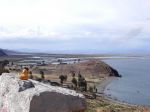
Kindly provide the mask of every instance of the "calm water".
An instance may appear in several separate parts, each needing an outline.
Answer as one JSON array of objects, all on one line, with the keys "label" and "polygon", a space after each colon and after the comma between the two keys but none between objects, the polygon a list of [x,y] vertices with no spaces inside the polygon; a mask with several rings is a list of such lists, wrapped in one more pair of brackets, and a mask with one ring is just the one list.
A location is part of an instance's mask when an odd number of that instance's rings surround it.
[{"label": "calm water", "polygon": [[111,98],[116,99],[120,101],[121,101],[133,104],[150,105],[150,59],[114,59],[111,59],[107,60],[103,60],[107,63],[119,71],[119,72],[123,77],[115,80],[106,87],[105,91],[104,91],[106,95],[110,96]]}]

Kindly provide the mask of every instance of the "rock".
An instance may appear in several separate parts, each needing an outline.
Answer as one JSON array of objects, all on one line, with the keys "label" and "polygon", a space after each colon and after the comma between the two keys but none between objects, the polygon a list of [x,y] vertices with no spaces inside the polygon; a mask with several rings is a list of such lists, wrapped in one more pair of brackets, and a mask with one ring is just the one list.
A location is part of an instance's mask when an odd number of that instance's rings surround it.
[{"label": "rock", "polygon": [[110,71],[109,77],[110,76],[122,77],[118,72],[117,70],[111,67],[110,68],[109,67]]},{"label": "rock", "polygon": [[30,88],[35,87],[33,83],[29,80],[20,80],[18,81],[19,87],[19,92],[23,91]]},{"label": "rock", "polygon": [[[82,94],[76,93],[75,91],[59,87],[57,87],[41,83],[33,80],[23,81],[17,78],[18,77],[14,74],[5,73],[0,76],[0,112],[78,112],[83,111],[86,109],[86,105],[85,98]],[[22,88],[25,88],[19,92],[20,88],[24,87]]]}]

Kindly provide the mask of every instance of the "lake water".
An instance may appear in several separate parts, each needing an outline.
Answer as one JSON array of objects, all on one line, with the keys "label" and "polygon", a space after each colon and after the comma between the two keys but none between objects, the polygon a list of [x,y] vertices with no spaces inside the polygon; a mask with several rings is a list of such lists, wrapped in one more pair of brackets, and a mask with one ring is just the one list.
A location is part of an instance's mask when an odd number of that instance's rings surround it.
[{"label": "lake water", "polygon": [[127,103],[145,105],[150,105],[150,59],[106,59],[108,60],[104,60],[107,64],[111,65],[113,68],[117,69],[119,73],[124,77],[120,78],[119,78],[113,81],[107,86],[104,92],[105,94],[113,99],[117,99],[118,101],[122,101]]}]

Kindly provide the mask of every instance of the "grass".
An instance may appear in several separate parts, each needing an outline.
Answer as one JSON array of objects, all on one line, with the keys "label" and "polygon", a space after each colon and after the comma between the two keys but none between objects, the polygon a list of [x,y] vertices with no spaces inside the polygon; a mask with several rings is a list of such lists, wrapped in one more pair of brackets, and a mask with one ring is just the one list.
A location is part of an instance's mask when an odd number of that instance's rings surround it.
[{"label": "grass", "polygon": [[105,98],[99,97],[97,99],[93,100],[87,99],[87,111],[85,112],[143,112],[142,108],[137,106],[130,106],[128,105],[115,103],[104,99]]}]

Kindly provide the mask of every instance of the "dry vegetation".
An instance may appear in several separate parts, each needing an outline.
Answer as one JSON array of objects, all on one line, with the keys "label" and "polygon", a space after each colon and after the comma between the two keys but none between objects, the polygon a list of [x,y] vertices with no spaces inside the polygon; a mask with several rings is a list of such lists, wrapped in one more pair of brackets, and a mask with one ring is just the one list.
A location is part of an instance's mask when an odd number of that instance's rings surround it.
[{"label": "dry vegetation", "polygon": [[141,106],[134,106],[123,104],[116,103],[111,101],[105,100],[104,98],[100,97],[96,98],[98,99],[93,100],[87,99],[87,107],[88,107],[86,112],[150,112],[145,110],[147,109],[145,109]]}]

